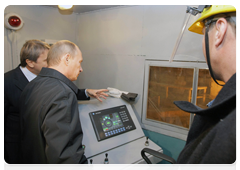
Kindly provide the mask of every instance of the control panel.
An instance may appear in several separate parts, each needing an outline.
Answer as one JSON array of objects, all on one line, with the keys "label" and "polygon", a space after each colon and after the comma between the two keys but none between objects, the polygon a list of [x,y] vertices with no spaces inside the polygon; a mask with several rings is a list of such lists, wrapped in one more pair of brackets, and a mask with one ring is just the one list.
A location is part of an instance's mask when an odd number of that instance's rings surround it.
[{"label": "control panel", "polygon": [[89,113],[89,114],[95,133],[98,141],[99,141],[112,137],[125,133],[132,130],[136,129],[136,128],[130,115],[126,106],[127,105],[122,105],[120,106],[92,112]]},{"label": "control panel", "polygon": [[[142,149],[146,147],[161,152],[163,152],[161,148],[149,139],[146,138],[130,103],[120,98],[116,98],[108,97],[108,99],[100,102],[96,99],[91,100],[87,101],[79,101],[79,118],[83,132],[83,137],[82,144],[85,145],[85,155],[89,163],[94,164],[117,164],[146,163],[142,158],[140,153]],[[160,162],[159,158],[154,157],[150,155],[147,155],[151,161],[151,162],[156,163]]]}]

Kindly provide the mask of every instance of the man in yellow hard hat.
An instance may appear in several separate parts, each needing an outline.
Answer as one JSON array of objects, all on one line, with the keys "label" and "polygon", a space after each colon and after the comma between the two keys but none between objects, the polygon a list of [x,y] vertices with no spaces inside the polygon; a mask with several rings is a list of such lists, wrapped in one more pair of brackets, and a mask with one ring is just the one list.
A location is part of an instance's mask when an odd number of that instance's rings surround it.
[{"label": "man in yellow hard hat", "polygon": [[204,55],[209,68],[210,73],[215,82],[219,84],[217,80],[225,81],[225,84],[209,108],[205,109],[200,108],[191,103],[183,101],[178,101],[174,102],[179,108],[187,112],[195,114],[194,120],[189,131],[185,147],[180,154],[178,158],[177,163],[199,164],[203,163],[210,164],[228,164],[236,162],[236,11],[235,7],[227,5],[210,5],[202,6],[202,5],[197,8],[188,7],[187,12],[188,12],[194,15],[201,13],[201,17],[194,22],[189,28],[189,31],[204,35],[202,43]]}]

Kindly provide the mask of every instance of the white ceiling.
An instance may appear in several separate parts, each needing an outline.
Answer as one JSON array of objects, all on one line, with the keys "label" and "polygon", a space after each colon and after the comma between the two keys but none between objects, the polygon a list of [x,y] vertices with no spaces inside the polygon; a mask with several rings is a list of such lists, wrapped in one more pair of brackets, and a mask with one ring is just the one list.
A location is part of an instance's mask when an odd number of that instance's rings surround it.
[{"label": "white ceiling", "polygon": [[[76,13],[81,13],[88,12],[92,11],[105,9],[107,8],[111,8],[121,6],[123,5],[74,5],[72,9],[70,10]],[[45,5],[47,6],[54,7],[54,8],[58,8],[57,5]]]}]

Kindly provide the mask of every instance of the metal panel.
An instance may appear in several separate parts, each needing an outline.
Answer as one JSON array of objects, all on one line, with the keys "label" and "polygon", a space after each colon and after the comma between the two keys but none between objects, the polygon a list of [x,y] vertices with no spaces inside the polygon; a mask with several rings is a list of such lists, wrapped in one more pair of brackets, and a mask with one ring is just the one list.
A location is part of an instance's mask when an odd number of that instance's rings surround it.
[{"label": "metal panel", "polygon": [[143,6],[126,6],[128,7],[117,8],[113,10],[107,10],[95,12],[91,12],[86,14],[80,14],[78,17],[78,24],[79,26],[77,32],[78,36],[77,37],[79,42],[78,44],[83,54],[90,54],[97,55],[95,54],[114,55],[139,55],[141,50],[142,30]]},{"label": "metal panel", "polygon": [[[145,163],[141,156],[141,150],[146,147],[163,153],[162,148],[157,145],[148,138],[149,145],[147,146],[145,145],[146,139],[140,125],[130,104],[120,98],[115,98],[109,97],[106,101],[100,102],[96,99],[88,101],[79,101],[79,114],[82,128],[84,136],[83,137],[83,142],[82,142],[85,146],[85,154],[90,164],[90,158],[93,164],[100,164],[104,163],[105,154],[108,153],[109,164],[120,164],[141,163]],[[88,113],[97,111],[114,107],[120,106],[125,104],[129,113],[136,127],[136,129],[120,135],[98,142]],[[147,155],[153,163],[157,163],[161,161],[161,159],[156,158],[150,155]]]},{"label": "metal panel", "polygon": [[[88,159],[89,163],[92,158],[93,164],[103,164],[106,156],[105,155],[107,152],[108,156],[109,164],[131,164],[129,163],[138,164],[146,164],[145,160],[142,159],[141,154],[141,150],[144,148],[150,148],[152,149],[160,152],[163,153],[163,151],[160,147],[150,140],[148,138],[149,144],[149,146],[145,146],[145,141],[146,141],[145,137],[143,138],[141,138],[133,142],[131,142],[121,146],[119,146],[113,149],[105,151],[105,152],[95,156]],[[158,158],[148,154],[145,155],[149,157],[149,158],[152,163],[158,163],[162,160]]]},{"label": "metal panel", "polygon": [[[144,137],[144,134],[138,121],[132,109],[130,104],[121,99],[108,97],[108,99],[103,102],[99,102],[98,100],[83,101],[79,102],[79,111],[81,124],[83,131],[84,136],[83,137],[83,142],[82,142],[86,147],[85,154],[87,158],[99,154],[116,147],[127,143],[142,137]],[[136,129],[120,135],[98,142],[89,116],[89,113],[94,111],[101,110],[118,106],[120,106],[121,105],[126,105],[129,112],[136,127]]]}]

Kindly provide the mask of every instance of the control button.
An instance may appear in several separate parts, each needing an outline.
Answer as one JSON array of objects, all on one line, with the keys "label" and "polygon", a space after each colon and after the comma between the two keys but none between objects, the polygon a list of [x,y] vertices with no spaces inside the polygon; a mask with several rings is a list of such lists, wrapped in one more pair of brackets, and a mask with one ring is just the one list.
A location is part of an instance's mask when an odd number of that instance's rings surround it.
[{"label": "control button", "polygon": [[149,146],[148,136],[147,138],[146,136],[146,139],[145,146]]},{"label": "control button", "polygon": [[93,170],[94,170],[94,167],[92,163],[93,161],[94,160],[90,159],[90,168]]},{"label": "control button", "polygon": [[109,164],[109,161],[107,157],[108,157],[108,153],[105,154],[106,157],[104,161],[104,164]]},{"label": "control button", "polygon": [[106,138],[108,135],[106,132],[105,134]]}]

